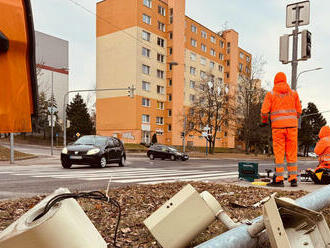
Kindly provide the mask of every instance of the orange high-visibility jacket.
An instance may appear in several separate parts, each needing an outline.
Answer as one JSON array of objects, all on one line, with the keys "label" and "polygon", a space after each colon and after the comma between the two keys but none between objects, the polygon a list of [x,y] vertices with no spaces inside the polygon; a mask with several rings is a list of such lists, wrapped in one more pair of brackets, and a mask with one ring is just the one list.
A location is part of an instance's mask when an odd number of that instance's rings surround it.
[{"label": "orange high-visibility jacket", "polygon": [[315,148],[314,151],[319,157],[319,162],[322,163],[330,164],[330,127],[328,126],[323,126],[320,131],[319,136],[320,139]]},{"label": "orange high-visibility jacket", "polygon": [[272,91],[267,93],[264,101],[262,107],[261,112],[264,123],[268,119],[269,113],[271,121],[272,128],[281,128],[298,127],[298,119],[302,112],[300,100],[297,91],[291,90],[287,82],[286,78],[285,73],[281,72],[276,74],[274,82],[274,86]]}]

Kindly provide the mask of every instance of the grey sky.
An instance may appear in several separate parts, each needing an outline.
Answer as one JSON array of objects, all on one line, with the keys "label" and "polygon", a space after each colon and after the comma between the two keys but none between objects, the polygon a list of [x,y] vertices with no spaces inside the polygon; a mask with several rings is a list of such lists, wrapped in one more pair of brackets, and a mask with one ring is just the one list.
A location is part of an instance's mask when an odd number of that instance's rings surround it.
[{"label": "grey sky", "polygon": [[[275,73],[279,71],[285,72],[290,80],[291,76],[291,66],[281,64],[278,60],[279,35],[288,34],[293,30],[285,28],[285,8],[287,4],[296,1],[278,0],[194,0],[186,0],[186,14],[197,21],[215,31],[219,31],[227,20],[228,27],[237,30],[240,36],[240,46],[255,56],[263,56],[267,63],[265,67],[266,72],[263,78],[264,84],[272,84]],[[35,25],[36,30],[65,39],[69,41],[70,89],[81,89],[92,88],[95,84],[95,16],[85,11],[68,0],[31,0],[34,13]],[[329,10],[330,6],[330,1],[324,0],[311,0],[311,24],[302,28],[312,31],[312,59],[299,63],[298,72],[323,66],[323,70],[302,74],[298,82],[298,91],[304,106],[309,102],[314,102],[318,107],[320,111],[330,110],[329,97],[330,85],[327,79],[330,78],[330,61],[328,57],[330,53],[330,47],[328,42],[330,38],[330,30],[328,26],[330,22]],[[79,3],[95,13],[96,0],[72,0]],[[330,112],[325,115],[330,123]]]}]

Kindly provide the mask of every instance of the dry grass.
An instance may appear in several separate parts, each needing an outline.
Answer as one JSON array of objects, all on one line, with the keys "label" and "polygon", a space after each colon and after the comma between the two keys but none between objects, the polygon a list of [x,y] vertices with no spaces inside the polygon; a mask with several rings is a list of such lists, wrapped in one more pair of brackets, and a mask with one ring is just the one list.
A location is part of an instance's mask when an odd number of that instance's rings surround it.
[{"label": "dry grass", "polygon": [[[10,149],[7,148],[0,145],[0,161],[9,161],[10,159]],[[20,160],[24,159],[35,158],[36,156],[32,154],[23,153],[21,152],[16,151],[15,150],[14,155],[15,160]]]}]

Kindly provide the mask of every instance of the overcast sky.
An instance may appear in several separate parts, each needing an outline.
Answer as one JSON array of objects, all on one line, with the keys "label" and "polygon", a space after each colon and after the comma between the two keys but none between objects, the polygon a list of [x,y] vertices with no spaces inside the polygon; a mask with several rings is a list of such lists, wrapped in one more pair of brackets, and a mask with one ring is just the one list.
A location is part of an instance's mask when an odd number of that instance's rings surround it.
[{"label": "overcast sky", "polygon": [[[255,56],[263,56],[267,62],[263,79],[263,85],[272,84],[275,73],[279,71],[285,72],[290,81],[291,75],[291,65],[283,65],[278,61],[279,35],[288,34],[293,30],[285,28],[286,5],[296,1],[278,0],[186,0],[186,15],[194,19],[214,31],[220,31],[226,21],[227,27],[234,29],[239,33],[239,46]],[[95,86],[96,61],[95,54],[95,24],[96,16],[90,13],[68,0],[31,0],[36,30],[70,41],[69,43],[70,89],[88,89]],[[312,34],[312,59],[299,63],[298,72],[319,67],[324,68],[321,70],[302,74],[298,82],[298,91],[304,107],[309,102],[314,102],[321,111],[330,110],[330,85],[329,81],[330,75],[330,62],[329,58],[330,52],[329,42],[330,38],[330,12],[330,0],[311,0],[311,24],[300,28],[310,30]],[[80,4],[92,12],[96,12],[96,0],[71,0]],[[325,113],[324,115],[330,124],[330,113]]]}]

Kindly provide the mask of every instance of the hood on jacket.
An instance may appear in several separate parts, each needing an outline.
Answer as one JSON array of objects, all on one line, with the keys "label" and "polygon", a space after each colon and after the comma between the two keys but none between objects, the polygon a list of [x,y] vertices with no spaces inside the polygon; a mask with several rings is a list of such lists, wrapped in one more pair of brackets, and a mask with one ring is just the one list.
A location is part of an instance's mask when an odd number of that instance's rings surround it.
[{"label": "hood on jacket", "polygon": [[273,91],[281,94],[290,92],[291,90],[288,84],[287,83],[287,79],[285,73],[281,72],[280,72],[278,73],[277,73],[274,80],[274,84]]},{"label": "hood on jacket", "polygon": [[319,136],[319,138],[322,138],[330,136],[330,127],[328,126],[323,126],[320,131]]}]

